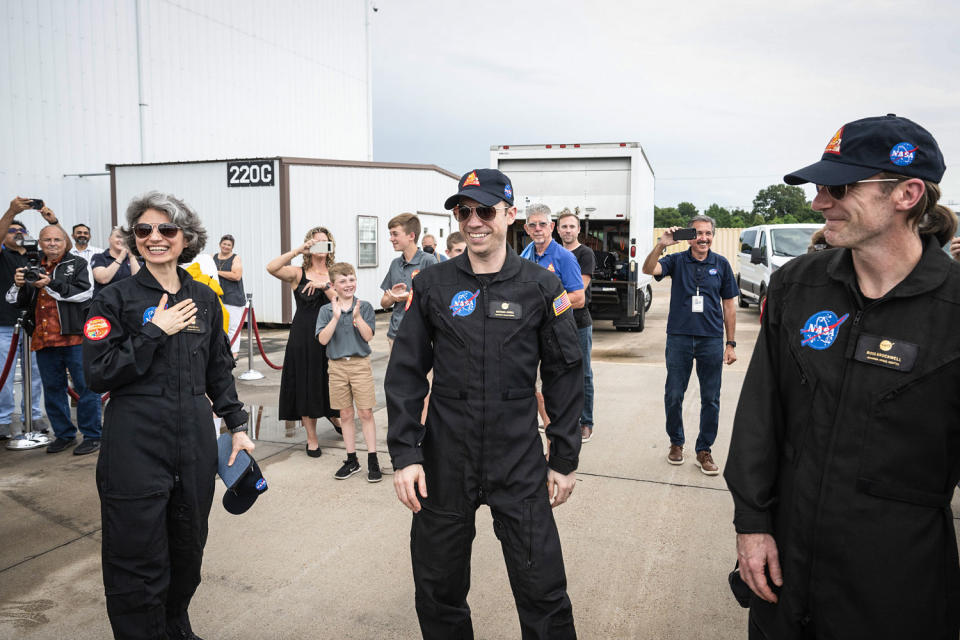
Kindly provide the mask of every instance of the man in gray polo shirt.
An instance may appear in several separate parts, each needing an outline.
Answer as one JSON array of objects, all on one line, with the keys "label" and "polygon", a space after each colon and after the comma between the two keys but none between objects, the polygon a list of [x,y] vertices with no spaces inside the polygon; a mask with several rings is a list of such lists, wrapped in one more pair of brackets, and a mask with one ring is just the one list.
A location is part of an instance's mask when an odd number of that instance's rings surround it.
[{"label": "man in gray polo shirt", "polygon": [[389,344],[391,348],[406,310],[410,305],[413,293],[412,280],[422,269],[437,263],[437,259],[434,255],[423,252],[417,245],[418,238],[421,231],[421,223],[415,214],[405,213],[396,216],[389,221],[388,225],[390,241],[396,251],[402,254],[392,261],[387,275],[381,284],[381,288],[384,292],[380,305],[385,309],[393,308],[390,324],[387,334]]}]

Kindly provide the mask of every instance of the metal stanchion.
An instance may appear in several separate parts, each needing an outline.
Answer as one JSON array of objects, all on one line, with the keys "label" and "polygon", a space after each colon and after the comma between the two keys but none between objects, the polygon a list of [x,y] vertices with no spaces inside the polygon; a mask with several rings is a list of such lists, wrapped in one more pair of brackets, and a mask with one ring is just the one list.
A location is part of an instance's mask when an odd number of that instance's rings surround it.
[{"label": "metal stanchion", "polygon": [[[30,336],[26,331],[22,331],[22,315],[13,331],[22,333],[21,374],[23,389],[23,433],[7,442],[6,448],[10,450],[27,450],[47,446],[52,442],[52,438],[44,432],[33,431],[32,406],[32,394],[31,379],[32,375],[30,343]],[[11,375],[15,372],[11,371]]]},{"label": "metal stanchion", "polygon": [[247,319],[248,365],[248,370],[237,377],[243,381],[256,380],[264,378],[263,374],[253,369],[253,346],[254,342],[253,331],[252,311],[253,305],[253,293],[246,293],[248,314]]}]

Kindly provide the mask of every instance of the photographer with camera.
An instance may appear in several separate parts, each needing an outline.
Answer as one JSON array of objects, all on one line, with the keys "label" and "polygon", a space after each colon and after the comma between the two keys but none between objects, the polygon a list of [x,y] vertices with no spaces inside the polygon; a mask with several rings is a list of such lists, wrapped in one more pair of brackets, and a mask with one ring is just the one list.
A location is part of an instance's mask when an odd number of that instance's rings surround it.
[{"label": "photographer with camera", "polygon": [[99,395],[87,388],[83,372],[81,346],[83,325],[93,290],[86,261],[81,257],[68,253],[70,241],[64,229],[58,225],[52,211],[44,207],[40,212],[50,224],[40,231],[39,241],[42,258],[38,265],[21,267],[16,270],[14,282],[20,289],[17,298],[17,305],[28,310],[24,323],[26,330],[32,332],[31,350],[35,352],[43,387],[46,411],[56,438],[47,448],[48,453],[60,452],[74,444],[77,430],[71,419],[67,388],[67,370],[79,397],[77,405],[77,422],[84,439],[74,451],[75,455],[90,454],[100,449],[101,425],[101,407]]},{"label": "photographer with camera", "polygon": [[[17,197],[12,200],[8,209],[0,219],[0,276],[0,287],[3,293],[12,292],[16,294],[14,279],[16,270],[28,264],[27,250],[23,247],[24,239],[29,239],[25,225],[15,216],[31,208],[33,200]],[[14,362],[0,390],[0,440],[5,440],[14,435],[11,427],[14,410],[14,381],[16,366]],[[14,304],[7,301],[5,295],[0,295],[0,363],[5,362],[7,358],[19,312]],[[41,405],[41,382],[35,359],[31,363],[31,412],[34,423],[42,418]],[[21,411],[25,412],[25,407],[21,406]]]}]

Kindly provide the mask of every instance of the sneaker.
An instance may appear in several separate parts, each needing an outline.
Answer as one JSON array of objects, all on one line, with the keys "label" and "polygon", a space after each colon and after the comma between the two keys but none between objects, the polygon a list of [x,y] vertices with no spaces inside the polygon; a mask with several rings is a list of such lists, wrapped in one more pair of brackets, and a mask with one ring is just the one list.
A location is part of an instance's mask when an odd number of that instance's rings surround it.
[{"label": "sneaker", "polygon": [[705,475],[711,476],[715,476],[719,474],[719,467],[714,462],[710,451],[699,451],[697,454],[695,463]]},{"label": "sneaker", "polygon": [[368,482],[373,483],[380,482],[382,479],[382,473],[380,468],[378,459],[374,456],[370,457],[368,455]]},{"label": "sneaker", "polygon": [[581,430],[582,442],[585,443],[589,442],[592,437],[593,426],[581,425]]},{"label": "sneaker", "polygon": [[684,460],[683,451],[683,447],[676,445],[671,445],[669,451],[667,458],[668,463],[675,465],[679,465],[683,464]]},{"label": "sneaker", "polygon": [[100,449],[101,443],[100,439],[92,439],[84,438],[82,442],[73,450],[73,455],[83,455],[92,453],[97,451]]},{"label": "sneaker", "polygon": [[57,437],[52,443],[47,446],[46,451],[51,454],[60,452],[74,445],[76,441],[75,438],[67,439]]},{"label": "sneaker", "polygon": [[357,460],[352,460],[348,458],[344,462],[340,469],[335,473],[334,477],[339,480],[346,479],[359,472],[361,468]]}]

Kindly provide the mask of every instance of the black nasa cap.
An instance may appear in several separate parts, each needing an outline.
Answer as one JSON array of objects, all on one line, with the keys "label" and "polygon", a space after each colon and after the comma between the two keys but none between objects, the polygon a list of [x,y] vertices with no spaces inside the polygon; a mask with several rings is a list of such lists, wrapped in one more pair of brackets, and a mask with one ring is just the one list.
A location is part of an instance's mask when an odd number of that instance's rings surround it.
[{"label": "black nasa cap", "polygon": [[809,182],[828,186],[849,184],[866,179],[880,172],[889,172],[939,183],[945,171],[945,163],[940,149],[932,135],[925,129],[911,120],[891,114],[884,116],[860,119],[843,125],[828,142],[820,161],[784,176],[784,181],[792,186]]},{"label": "black nasa cap", "polygon": [[495,169],[476,169],[462,176],[458,185],[458,192],[445,201],[445,209],[451,210],[458,204],[461,197],[470,198],[485,206],[493,206],[504,200],[508,205],[513,206],[514,200],[512,184],[509,178],[503,173]]},{"label": "black nasa cap", "polygon": [[233,465],[228,465],[229,459],[232,453],[232,437],[230,433],[220,434],[218,441],[218,473],[227,488],[222,501],[225,509],[231,514],[239,515],[247,511],[261,494],[267,490],[268,486],[255,460],[244,450],[239,450]]}]

